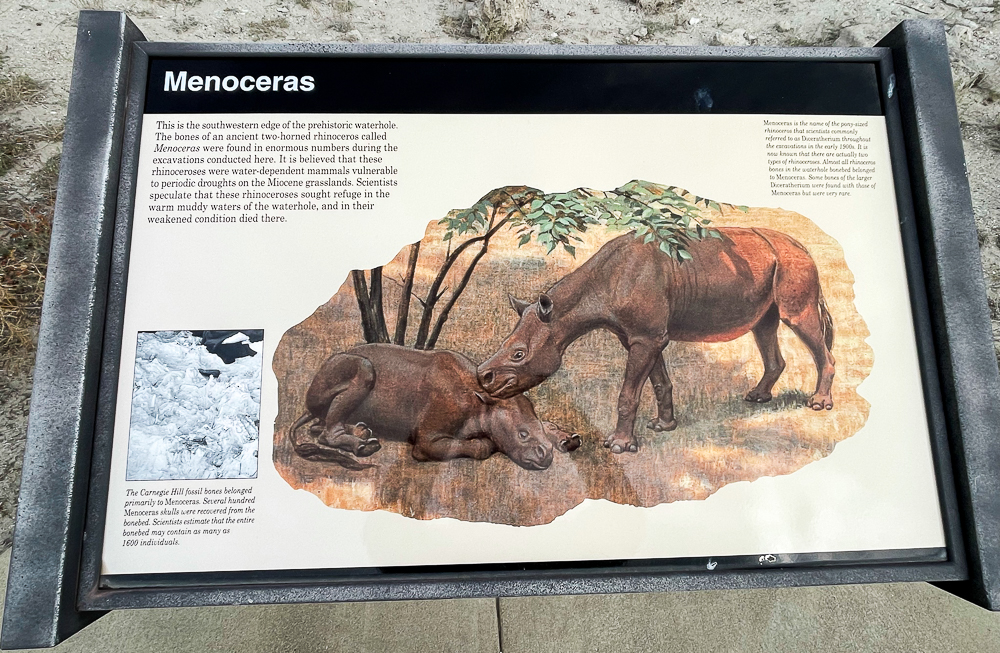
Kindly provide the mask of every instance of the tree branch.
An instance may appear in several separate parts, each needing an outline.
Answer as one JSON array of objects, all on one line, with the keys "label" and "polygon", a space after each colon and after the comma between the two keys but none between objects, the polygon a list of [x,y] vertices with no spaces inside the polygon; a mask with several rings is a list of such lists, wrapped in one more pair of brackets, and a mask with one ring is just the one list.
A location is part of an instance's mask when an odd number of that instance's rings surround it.
[{"label": "tree branch", "polygon": [[[399,279],[387,275],[384,275],[384,279],[388,279],[394,283],[401,288],[404,286],[404,282]],[[418,301],[421,305],[425,304],[423,298],[418,295],[412,289],[410,293],[410,298]]]},{"label": "tree branch", "polygon": [[487,252],[489,245],[489,240],[484,240],[480,250],[470,263],[463,276],[460,282],[441,311],[435,324],[433,331],[427,341],[426,349],[432,349],[434,348],[442,330],[444,324],[448,318],[450,312],[459,297],[464,291],[470,280],[477,264]]},{"label": "tree branch", "polygon": [[471,238],[456,247],[445,260],[428,290],[414,347],[418,349],[424,349],[431,326],[435,304],[441,298],[440,288],[452,266],[465,250],[475,244],[489,239],[510,220],[510,213],[482,235]]},{"label": "tree branch", "polygon": [[370,311],[370,298],[363,270],[352,270],[351,274],[355,293],[361,316],[361,321],[363,333],[366,342],[370,343],[375,341],[375,334],[371,320]]},{"label": "tree branch", "polygon": [[[499,208],[494,208],[490,215],[487,231],[480,250],[469,264],[459,283],[440,313],[426,345],[427,350],[434,348],[450,312],[468,284],[478,263],[488,251],[490,239],[504,223],[503,221],[494,228],[495,219]],[[505,221],[509,221],[509,210]]]},{"label": "tree branch", "polygon": [[382,266],[371,269],[371,278],[369,298],[369,302],[371,313],[371,320],[374,334],[377,342],[384,343],[390,342],[384,315],[383,300]]},{"label": "tree branch", "polygon": [[[464,291],[478,263],[488,250],[490,238],[511,221],[515,211],[526,221],[527,217],[522,210],[520,204],[513,196],[509,188],[517,191],[533,191],[523,201],[529,201],[542,192],[528,187],[502,187],[487,194],[479,201],[488,200],[492,206],[485,234],[468,239],[451,251],[452,241],[448,241],[448,251],[446,259],[427,292],[415,345],[417,349],[429,349],[434,347],[450,311],[459,297]],[[482,243],[482,247],[470,263],[458,285],[448,300],[442,312],[435,322],[433,312],[436,304],[444,295],[447,289],[441,289],[444,280],[462,253],[476,243]],[[502,219],[497,220],[500,208],[505,205],[511,206]],[[505,196],[507,201],[495,202],[494,197]],[[434,320],[434,328],[431,334],[431,324]]]},{"label": "tree branch", "polygon": [[397,308],[395,327],[393,338],[393,343],[401,346],[405,344],[405,336],[407,328],[409,308],[411,298],[416,266],[419,254],[420,242],[418,241],[410,246],[406,275],[402,284],[401,296]]}]

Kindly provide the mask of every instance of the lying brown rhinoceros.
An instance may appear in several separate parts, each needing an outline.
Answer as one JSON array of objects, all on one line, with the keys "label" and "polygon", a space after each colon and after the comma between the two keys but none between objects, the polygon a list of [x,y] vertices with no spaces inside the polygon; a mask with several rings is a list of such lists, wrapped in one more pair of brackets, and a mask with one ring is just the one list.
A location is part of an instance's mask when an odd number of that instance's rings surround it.
[{"label": "lying brown rhinoceros", "polygon": [[[367,458],[382,448],[378,438],[412,443],[412,456],[419,461],[441,461],[462,457],[484,459],[499,451],[527,470],[541,470],[551,466],[554,447],[567,452],[580,446],[580,436],[566,432],[550,422],[540,422],[529,399],[520,394],[504,399],[492,399],[479,387],[474,363],[460,354],[444,350],[424,351],[386,344],[367,344],[329,357],[316,373],[305,398],[307,410],[287,432],[297,454],[308,459],[332,461],[352,470],[368,467],[346,454]],[[317,420],[309,430],[312,439],[302,440],[295,433],[301,426]]]}]

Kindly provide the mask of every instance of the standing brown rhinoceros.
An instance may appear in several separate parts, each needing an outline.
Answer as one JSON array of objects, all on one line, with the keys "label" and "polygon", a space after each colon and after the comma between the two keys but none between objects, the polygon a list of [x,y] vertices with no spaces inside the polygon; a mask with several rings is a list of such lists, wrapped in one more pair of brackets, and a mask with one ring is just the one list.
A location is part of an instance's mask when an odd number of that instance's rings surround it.
[{"label": "standing brown rhinoceros", "polygon": [[672,386],[661,354],[669,341],[723,342],[752,332],[762,356],[765,370],[761,381],[745,396],[748,402],[769,402],[772,388],[785,367],[776,336],[780,320],[790,327],[811,351],[817,370],[816,390],[806,403],[815,410],[832,409],[831,387],[836,366],[831,350],[835,330],[823,297],[816,266],[806,248],[786,234],[763,228],[719,228],[721,237],[692,241],[686,246],[692,258],[681,264],[659,250],[656,242],[645,244],[630,233],[608,242],[592,257],[555,284],[533,304],[510,298],[521,319],[495,354],[477,368],[481,387],[497,398],[510,397],[538,385],[559,369],[565,349],[582,335],[599,328],[614,332],[628,352],[625,376],[618,400],[616,429],[604,442],[615,454],[639,449],[633,430],[641,391],[647,376],[653,385],[659,413],[647,426],[657,432],[676,429],[672,398]]},{"label": "standing brown rhinoceros", "polygon": [[[307,411],[289,428],[288,436],[297,454],[309,459],[335,462],[350,469],[369,468],[346,454],[369,457],[381,448],[378,437],[412,443],[412,456],[419,461],[440,461],[463,457],[484,459],[499,451],[526,469],[539,470],[548,468],[553,460],[553,446],[565,452],[580,446],[580,435],[567,433],[550,422],[540,422],[529,399],[519,393],[500,400],[487,396],[477,382],[475,363],[461,355],[447,350],[424,351],[386,344],[367,344],[329,357],[315,375],[306,395]],[[295,431],[312,421],[318,422],[309,429],[311,439],[302,439]]]}]

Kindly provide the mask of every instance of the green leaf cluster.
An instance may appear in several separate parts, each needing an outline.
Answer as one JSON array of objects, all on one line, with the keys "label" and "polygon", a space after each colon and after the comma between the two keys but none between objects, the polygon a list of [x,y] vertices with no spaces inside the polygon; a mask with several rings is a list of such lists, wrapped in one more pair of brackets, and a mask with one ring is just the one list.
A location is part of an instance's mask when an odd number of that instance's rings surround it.
[{"label": "green leaf cluster", "polygon": [[692,195],[676,186],[665,186],[641,180],[634,180],[614,190],[615,200],[605,223],[611,228],[631,231],[646,243],[656,243],[659,249],[679,262],[683,262],[692,258],[688,248],[689,243],[709,237],[721,238],[721,233],[710,227],[711,221],[700,214],[702,206],[720,211],[720,204],[711,200]]},{"label": "green leaf cluster", "polygon": [[563,193],[540,194],[521,207],[512,219],[512,226],[520,235],[519,246],[526,244],[534,237],[537,243],[545,247],[548,255],[560,246],[574,257],[576,251],[573,243],[583,241],[577,234],[585,232],[589,226],[601,224],[590,209],[589,197],[580,189]]},{"label": "green leaf cluster", "polygon": [[706,208],[721,211],[722,206],[747,211],[747,207],[720,203],[691,194],[675,186],[665,186],[642,180],[634,180],[611,191],[600,191],[584,188],[558,193],[546,193],[535,188],[519,187],[515,190],[499,189],[491,192],[470,208],[452,212],[439,222],[447,227],[443,239],[447,242],[457,235],[480,234],[492,227],[499,211],[506,211],[507,226],[517,230],[519,247],[534,240],[550,254],[559,246],[574,257],[576,250],[574,243],[583,242],[579,235],[594,225],[631,232],[646,243],[656,243],[659,249],[681,263],[692,258],[687,246],[692,242],[709,237],[721,238],[721,234],[710,226],[711,221],[700,216],[700,211]]},{"label": "green leaf cluster", "polygon": [[492,202],[484,198],[471,207],[463,210],[453,211],[438,222],[447,226],[443,241],[449,241],[456,235],[477,234],[486,229],[489,224],[488,212],[494,208]]}]

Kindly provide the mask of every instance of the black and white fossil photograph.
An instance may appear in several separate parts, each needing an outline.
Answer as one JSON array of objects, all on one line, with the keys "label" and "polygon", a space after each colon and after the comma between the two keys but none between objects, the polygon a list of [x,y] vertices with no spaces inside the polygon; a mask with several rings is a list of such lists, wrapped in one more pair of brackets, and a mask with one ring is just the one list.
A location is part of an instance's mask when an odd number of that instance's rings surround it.
[{"label": "black and white fossil photograph", "polygon": [[256,478],[258,466],[262,330],[199,331],[165,330],[139,333],[137,339],[128,446],[127,481]]}]

